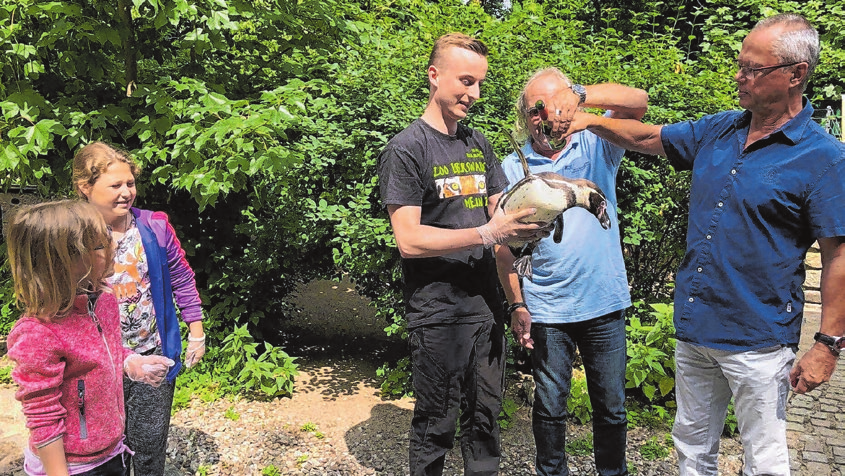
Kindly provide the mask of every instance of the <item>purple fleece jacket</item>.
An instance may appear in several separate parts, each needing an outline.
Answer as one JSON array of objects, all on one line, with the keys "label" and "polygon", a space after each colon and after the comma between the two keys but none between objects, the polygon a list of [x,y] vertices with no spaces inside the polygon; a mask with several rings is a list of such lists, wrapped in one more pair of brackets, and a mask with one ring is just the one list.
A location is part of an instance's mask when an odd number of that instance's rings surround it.
[{"label": "purple fleece jacket", "polygon": [[188,324],[202,319],[201,301],[197,289],[194,272],[188,263],[184,251],[166,214],[161,212],[132,208],[148,260],[150,264],[149,268],[152,299],[156,315],[157,328],[161,339],[163,354],[176,362],[167,374],[167,380],[172,382],[181,368],[180,356],[182,351],[182,345],[174,300],[180,311],[182,320]]}]

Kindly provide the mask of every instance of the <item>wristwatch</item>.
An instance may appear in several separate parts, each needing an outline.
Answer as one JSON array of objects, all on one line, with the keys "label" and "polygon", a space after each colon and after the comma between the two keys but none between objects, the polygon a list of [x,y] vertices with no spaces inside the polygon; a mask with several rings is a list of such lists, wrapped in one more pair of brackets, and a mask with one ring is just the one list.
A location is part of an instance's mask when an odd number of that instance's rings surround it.
[{"label": "wristwatch", "polygon": [[569,87],[573,92],[579,96],[579,105],[582,104],[586,101],[587,93],[586,89],[583,85],[579,84],[573,84]]},{"label": "wristwatch", "polygon": [[839,355],[842,350],[845,349],[845,336],[831,336],[824,334],[818,331],[814,336],[814,340],[823,344],[827,345],[834,354]]}]

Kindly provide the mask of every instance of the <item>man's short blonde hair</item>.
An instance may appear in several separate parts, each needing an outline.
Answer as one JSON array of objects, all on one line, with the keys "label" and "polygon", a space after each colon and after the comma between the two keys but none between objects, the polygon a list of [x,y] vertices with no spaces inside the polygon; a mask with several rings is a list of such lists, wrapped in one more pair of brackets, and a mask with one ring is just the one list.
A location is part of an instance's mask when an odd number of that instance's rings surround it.
[{"label": "man's short blonde hair", "polygon": [[472,51],[486,58],[489,52],[486,45],[481,41],[467,35],[460,33],[450,33],[442,36],[436,40],[431,52],[427,68],[438,62],[443,52],[450,47],[458,47]]}]

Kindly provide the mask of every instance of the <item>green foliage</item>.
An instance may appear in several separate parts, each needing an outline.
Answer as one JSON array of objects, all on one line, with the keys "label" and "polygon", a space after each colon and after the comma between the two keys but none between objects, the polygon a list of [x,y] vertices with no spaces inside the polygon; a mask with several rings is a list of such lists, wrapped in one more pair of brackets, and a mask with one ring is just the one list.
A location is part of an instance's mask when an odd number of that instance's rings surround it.
[{"label": "green foliage", "polygon": [[264,344],[264,351],[258,356],[258,345],[248,331],[246,326],[236,327],[222,342],[223,346],[221,350],[223,365],[218,371],[220,378],[247,392],[259,392],[268,397],[287,396],[292,395],[294,378],[298,374],[297,366],[293,361],[297,358],[288,356],[282,349],[266,342]]},{"label": "green foliage", "polygon": [[381,388],[381,395],[389,397],[400,397],[407,396],[412,394],[412,388],[410,379],[411,375],[411,367],[410,358],[404,356],[393,366],[386,364],[382,365],[376,372],[377,376],[382,379]]},{"label": "green foliage", "polygon": [[513,416],[519,408],[519,406],[514,399],[508,397],[504,397],[502,403],[502,409],[498,416],[497,421],[501,429],[506,429],[510,428],[512,421]]},{"label": "green foliage", "polygon": [[228,407],[224,414],[224,417],[230,420],[234,421],[238,421],[240,419],[240,415],[236,410],[235,412],[234,407]]},{"label": "green foliage", "polygon": [[[0,335],[8,335],[20,315],[20,311],[16,305],[16,300],[14,294],[14,285],[9,267],[8,260],[4,259],[0,265]],[[0,243],[0,250],[5,257],[6,251],[6,242]]]},{"label": "green foliage", "polygon": [[724,428],[722,433],[726,436],[732,436],[738,433],[738,422],[735,413],[734,401],[732,399],[729,405]]},{"label": "green foliage", "polygon": [[593,454],[593,437],[592,433],[588,433],[575,439],[571,439],[566,443],[565,448],[566,453],[573,456],[587,456]]},{"label": "green foliage", "polygon": [[648,404],[644,405],[638,402],[632,401],[627,406],[627,416],[629,429],[640,427],[645,427],[653,429],[668,428],[672,427],[674,420],[674,413],[670,410],[675,407],[675,401],[667,401],[665,406],[654,404]]},{"label": "green foliage", "polygon": [[648,461],[662,459],[666,458],[670,453],[670,449],[672,445],[671,435],[666,434],[662,442],[657,436],[653,436],[646,442],[639,447],[639,451],[643,458]]},{"label": "green foliage", "polygon": [[586,377],[582,370],[581,372],[574,372],[571,382],[570,396],[567,402],[569,414],[583,424],[590,420],[592,411],[592,407],[587,388]]},{"label": "green foliage", "polygon": [[[280,348],[266,342],[259,356],[259,347],[245,325],[235,326],[221,342],[222,346],[209,346],[206,355],[195,367],[183,371],[177,378],[177,384],[174,396],[173,411],[186,407],[193,397],[206,402],[214,401],[226,395],[245,394],[264,398],[283,396],[289,396],[293,393],[295,378],[298,374],[296,358],[291,357]],[[236,413],[227,411],[226,418],[238,417]]]},{"label": "green foliage", "polygon": [[280,476],[281,474],[278,468],[277,468],[273,465],[267,465],[269,466],[264,467],[261,472],[262,476]]},{"label": "green foliage", "polygon": [[627,350],[628,360],[626,368],[626,389],[640,389],[647,402],[659,402],[674,390],[674,349],[675,345],[672,304],[650,304],[653,311],[649,313],[648,321],[643,322],[640,317],[634,316],[630,317],[626,330],[628,338]]},{"label": "green foliage", "polygon": [[11,376],[11,372],[13,367],[10,365],[6,365],[4,362],[0,367],[0,384],[4,385],[13,383]]}]

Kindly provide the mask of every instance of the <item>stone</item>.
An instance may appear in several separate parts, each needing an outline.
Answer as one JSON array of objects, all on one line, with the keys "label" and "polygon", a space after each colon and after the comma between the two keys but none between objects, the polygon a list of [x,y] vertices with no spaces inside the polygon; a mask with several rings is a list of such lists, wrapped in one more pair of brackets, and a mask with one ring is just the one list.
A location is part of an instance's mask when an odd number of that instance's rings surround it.
[{"label": "stone", "polygon": [[803,459],[808,462],[828,463],[828,458],[824,453],[808,451],[804,451],[802,454]]},{"label": "stone", "polygon": [[806,270],[806,276],[804,284],[805,288],[819,289],[820,285],[821,271],[819,270]]},{"label": "stone", "polygon": [[817,304],[821,304],[821,295],[820,291],[808,288],[805,287],[804,291],[805,295],[805,299],[806,303]]},{"label": "stone", "polygon": [[822,265],[821,256],[819,252],[808,251],[805,261],[805,266],[809,269],[818,270],[822,269]]}]

